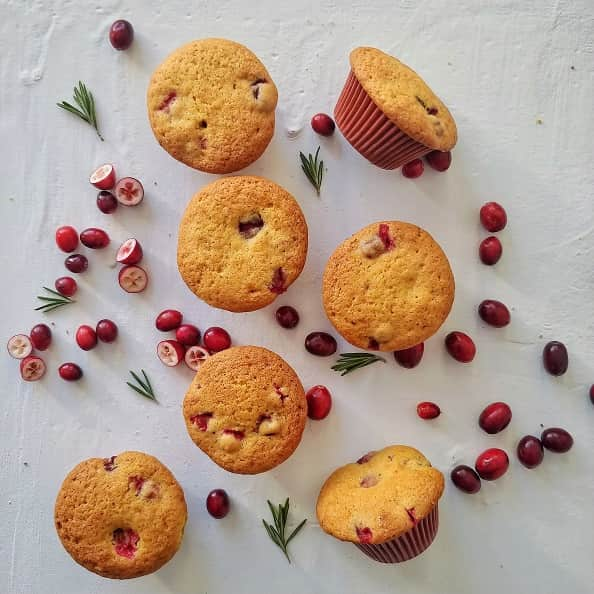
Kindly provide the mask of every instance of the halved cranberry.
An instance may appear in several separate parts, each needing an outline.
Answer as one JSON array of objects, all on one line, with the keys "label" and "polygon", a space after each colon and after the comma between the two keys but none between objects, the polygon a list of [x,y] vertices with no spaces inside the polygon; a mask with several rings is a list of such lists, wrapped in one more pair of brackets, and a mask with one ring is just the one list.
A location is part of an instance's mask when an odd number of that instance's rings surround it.
[{"label": "halved cranberry", "polygon": [[490,448],[481,453],[477,458],[475,464],[475,468],[480,477],[485,480],[495,480],[501,477],[507,470],[509,466],[509,459],[506,452],[498,448]]},{"label": "halved cranberry", "polygon": [[426,420],[437,418],[441,412],[440,407],[436,404],[432,402],[422,402],[417,405],[417,413],[420,418]]},{"label": "halved cranberry", "polygon": [[420,177],[424,171],[424,165],[422,159],[414,159],[414,160],[406,164],[402,167],[402,172],[403,176],[412,179]]},{"label": "halved cranberry", "polygon": [[144,269],[136,265],[125,265],[120,271],[118,277],[119,284],[123,290],[129,293],[139,293],[145,290],[148,284],[148,275]]},{"label": "halved cranberry", "polygon": [[181,325],[183,317],[182,313],[177,310],[168,309],[159,313],[156,319],[155,324],[156,328],[161,331],[169,331],[173,330],[177,328]]},{"label": "halved cranberry", "polygon": [[208,351],[200,346],[195,345],[189,347],[186,351],[184,358],[186,364],[192,371],[197,371],[204,362],[210,355]]},{"label": "halved cranberry", "polygon": [[479,246],[479,256],[482,262],[487,265],[493,265],[497,263],[501,257],[503,249],[501,243],[498,238],[494,236],[491,236],[484,239]]},{"label": "halved cranberry", "polygon": [[55,289],[61,294],[65,296],[70,297],[76,293],[77,289],[77,284],[75,280],[71,277],[64,276],[66,277],[59,277],[55,282]]},{"label": "halved cranberry", "polygon": [[503,207],[496,202],[487,202],[480,208],[480,220],[485,229],[490,232],[498,232],[505,228],[507,221],[507,216]]},{"label": "halved cranberry", "polygon": [[308,417],[314,420],[320,420],[325,418],[330,412],[332,404],[332,400],[330,392],[324,385],[316,385],[308,390],[306,394]]},{"label": "halved cranberry", "polygon": [[314,131],[319,134],[323,136],[331,136],[335,129],[335,123],[332,118],[328,115],[324,113],[318,113],[312,117],[311,121],[311,125]]},{"label": "halved cranberry", "polygon": [[481,482],[479,477],[475,470],[466,465],[457,465],[451,472],[450,478],[456,487],[462,491],[469,494],[477,493],[481,487]]},{"label": "halved cranberry", "polygon": [[541,435],[541,441],[544,447],[550,451],[557,453],[564,453],[570,450],[573,445],[573,439],[569,432],[561,428],[548,428],[543,431]]},{"label": "halved cranberry", "polygon": [[411,369],[417,366],[420,362],[424,353],[424,343],[421,343],[410,348],[398,351],[394,351],[393,355],[397,363],[404,368]]},{"label": "halved cranberry", "polygon": [[83,371],[76,363],[68,362],[61,365],[58,370],[59,374],[61,378],[67,381],[74,381],[79,380],[83,375]]},{"label": "halved cranberry", "polygon": [[66,268],[71,272],[76,273],[81,273],[88,269],[88,259],[84,255],[78,254],[72,254],[66,258],[64,263]]},{"label": "halved cranberry", "polygon": [[455,331],[447,334],[445,341],[445,345],[448,352],[453,358],[460,362],[467,363],[472,361],[476,353],[476,348],[474,343],[470,337],[464,333],[459,331]]},{"label": "halved cranberry", "polygon": [[101,190],[109,190],[115,185],[115,167],[111,164],[104,164],[97,168],[90,176],[89,180],[92,185]]},{"label": "halved cranberry", "polygon": [[500,301],[488,299],[481,302],[478,309],[478,312],[481,319],[491,326],[499,328],[503,327],[509,324],[510,320],[510,313],[507,307]]},{"label": "halved cranberry", "polygon": [[291,306],[286,305],[278,308],[275,315],[277,321],[281,327],[288,329],[294,328],[298,324],[299,320],[299,315],[297,311]]},{"label": "halved cranberry", "polygon": [[503,402],[495,402],[488,405],[481,413],[479,417],[479,425],[487,434],[495,434],[500,432],[508,426],[512,418],[512,412],[510,406]]},{"label": "halved cranberry", "polygon": [[7,344],[7,349],[11,357],[21,360],[24,359],[30,355],[33,349],[33,345],[29,336],[22,334],[17,334],[10,338]]},{"label": "halved cranberry", "polygon": [[126,177],[119,180],[116,185],[114,191],[115,196],[118,202],[125,206],[136,206],[144,199],[144,190],[141,182],[134,178],[130,177]]},{"label": "halved cranberry", "polygon": [[123,243],[119,248],[116,254],[116,261],[121,264],[130,265],[137,264],[142,260],[143,252],[141,245],[136,239],[130,238]]},{"label": "halved cranberry", "polygon": [[531,469],[537,467],[542,462],[544,455],[543,444],[539,439],[531,435],[527,435],[520,440],[517,446],[517,455],[519,460],[526,468]]},{"label": "halved cranberry", "polygon": [[31,330],[29,336],[34,348],[40,351],[46,350],[50,345],[52,337],[51,329],[45,324],[36,324]]},{"label": "halved cranberry", "polygon": [[211,352],[219,352],[228,349],[231,345],[231,338],[227,331],[220,327],[211,327],[204,332],[203,341],[204,346]]},{"label": "halved cranberry", "polygon": [[46,369],[46,364],[39,356],[30,355],[20,360],[20,371],[22,379],[30,382],[37,381],[45,375]]},{"label": "halved cranberry", "polygon": [[77,231],[71,226],[62,226],[57,229],[55,233],[55,238],[57,246],[63,251],[69,253],[74,251],[78,245],[79,239]]},{"label": "halved cranberry", "polygon": [[551,375],[558,376],[562,375],[568,370],[568,353],[564,344],[558,341],[551,341],[546,344],[543,350],[543,363],[545,368]]},{"label": "halved cranberry", "polygon": [[442,151],[434,150],[426,155],[425,158],[430,167],[437,171],[442,172],[446,171],[450,167],[452,159],[451,151]]},{"label": "halved cranberry", "polygon": [[163,364],[169,367],[174,367],[180,364],[183,359],[184,361],[185,351],[185,347],[175,340],[165,340],[158,343],[157,348],[157,353],[158,357]]},{"label": "halved cranberry", "polygon": [[221,489],[214,489],[208,495],[206,501],[206,507],[209,514],[215,518],[218,519],[224,518],[228,513],[230,508],[230,503],[229,498],[225,490]]},{"label": "halved cranberry", "polygon": [[305,347],[307,351],[316,356],[329,356],[335,353],[337,348],[337,343],[334,337],[327,333],[318,331],[319,332],[313,332],[307,335],[305,339]]}]

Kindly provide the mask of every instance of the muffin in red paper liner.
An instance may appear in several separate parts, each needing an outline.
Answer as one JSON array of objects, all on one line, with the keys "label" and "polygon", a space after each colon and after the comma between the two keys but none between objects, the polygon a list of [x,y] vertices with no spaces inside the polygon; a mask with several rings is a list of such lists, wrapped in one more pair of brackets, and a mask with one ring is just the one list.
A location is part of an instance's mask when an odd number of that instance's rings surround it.
[{"label": "muffin in red paper liner", "polygon": [[457,131],[455,122],[447,108],[442,102],[416,73],[397,59],[375,48],[361,47],[352,51],[350,55],[351,70],[334,111],[336,123],[342,133],[352,146],[368,160],[383,169],[395,169],[434,150],[449,152],[457,142]]},{"label": "muffin in red paper liner", "polygon": [[369,452],[354,463],[348,464],[334,471],[326,481],[319,494],[316,509],[319,524],[324,531],[340,540],[351,542],[372,559],[385,563],[397,563],[409,560],[421,554],[433,541],[438,531],[438,501],[444,490],[444,477],[418,450],[408,446],[393,445],[376,452]]}]

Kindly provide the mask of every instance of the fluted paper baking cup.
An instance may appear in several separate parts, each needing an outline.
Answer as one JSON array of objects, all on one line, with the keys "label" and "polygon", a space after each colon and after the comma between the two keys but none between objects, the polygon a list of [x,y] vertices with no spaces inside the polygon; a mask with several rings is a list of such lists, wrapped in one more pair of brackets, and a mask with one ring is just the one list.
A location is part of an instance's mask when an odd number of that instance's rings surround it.
[{"label": "fluted paper baking cup", "polygon": [[413,160],[421,157],[432,151],[428,147],[416,141],[404,133],[392,122],[385,115],[374,103],[351,71],[336,105],[334,113],[336,123],[344,136],[357,151],[372,163],[383,169],[394,169],[400,167]]},{"label": "fluted paper baking cup", "polygon": [[417,523],[415,527],[398,537],[380,544],[371,544],[355,543],[355,545],[368,556],[379,562],[386,563],[400,563],[411,559],[419,555],[427,549],[433,541],[437,533],[438,527],[438,507],[436,505],[429,515]]}]

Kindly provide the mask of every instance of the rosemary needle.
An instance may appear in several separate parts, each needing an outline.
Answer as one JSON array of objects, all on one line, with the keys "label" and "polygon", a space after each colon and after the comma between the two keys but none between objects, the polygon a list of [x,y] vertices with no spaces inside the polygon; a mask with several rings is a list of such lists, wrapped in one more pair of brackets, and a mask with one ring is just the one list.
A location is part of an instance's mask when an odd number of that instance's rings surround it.
[{"label": "rosemary needle", "polygon": [[383,357],[371,353],[361,352],[355,352],[353,353],[344,353],[340,354],[339,358],[331,368],[332,370],[341,372],[341,377],[356,370],[379,361],[386,362]]},{"label": "rosemary needle", "polygon": [[92,92],[79,80],[78,87],[74,87],[73,95],[74,101],[78,107],[76,107],[70,103],[63,101],[57,104],[57,106],[75,115],[93,127],[96,131],[99,138],[103,141],[104,139],[99,131],[96,114],[95,103]]},{"label": "rosemary needle", "polygon": [[310,153],[306,158],[305,153],[301,152],[299,154],[301,161],[301,167],[306,176],[315,189],[318,196],[320,195],[320,191],[323,178],[323,172],[324,164],[323,160],[318,160],[320,148],[319,145],[314,156]]},{"label": "rosemary needle", "polygon": [[295,537],[305,524],[307,519],[302,520],[287,538],[285,535],[289,509],[289,498],[287,498],[284,504],[279,504],[277,508],[267,499],[267,503],[273,517],[274,525],[268,523],[263,519],[262,521],[267,533],[271,539],[282,551],[286,557],[289,563],[291,563],[288,553],[287,547],[291,540]]}]

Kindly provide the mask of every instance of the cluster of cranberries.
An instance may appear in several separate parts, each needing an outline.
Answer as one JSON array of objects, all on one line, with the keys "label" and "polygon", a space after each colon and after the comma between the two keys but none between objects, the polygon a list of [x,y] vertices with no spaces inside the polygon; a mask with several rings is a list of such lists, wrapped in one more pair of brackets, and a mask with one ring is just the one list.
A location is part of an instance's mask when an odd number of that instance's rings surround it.
[{"label": "cluster of cranberries", "polygon": [[[450,151],[443,151],[433,150],[424,157],[428,165],[433,169],[439,172],[443,172],[450,168],[452,157]],[[420,177],[424,172],[424,164],[422,159],[418,158],[402,166],[402,172],[403,176],[412,179]]]},{"label": "cluster of cranberries", "polygon": [[[491,233],[498,232],[504,229],[507,223],[507,217],[506,212],[502,206],[496,202],[488,202],[480,208],[480,220],[484,228]],[[479,246],[479,256],[481,261],[486,265],[493,265],[497,263],[501,257],[502,253],[502,245],[499,239],[492,235],[482,240]]]},{"label": "cluster of cranberries", "polygon": [[[159,342],[157,346],[157,356],[163,364],[169,367],[175,367],[183,361],[192,371],[197,371],[205,359],[214,353],[227,349],[231,346],[231,338],[228,332],[220,327],[212,327],[207,329],[202,336],[200,331],[195,325],[183,323],[183,315],[179,310],[168,309],[159,313],[155,321],[155,325],[158,330],[164,332],[175,331],[175,339],[164,340]],[[199,345],[202,338],[202,346]]]},{"label": "cluster of cranberries", "polygon": [[91,175],[89,179],[90,183],[99,190],[96,201],[98,209],[105,214],[110,214],[114,212],[119,204],[129,207],[136,206],[141,203],[144,197],[144,190],[140,181],[132,177],[125,177],[116,181],[116,173],[113,164],[104,164],[97,168]]}]

